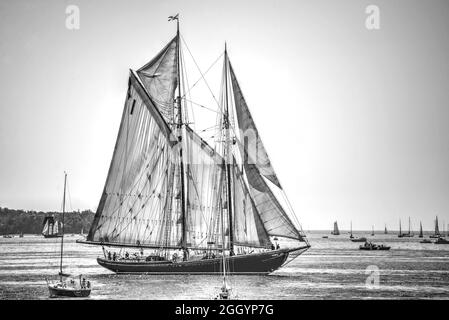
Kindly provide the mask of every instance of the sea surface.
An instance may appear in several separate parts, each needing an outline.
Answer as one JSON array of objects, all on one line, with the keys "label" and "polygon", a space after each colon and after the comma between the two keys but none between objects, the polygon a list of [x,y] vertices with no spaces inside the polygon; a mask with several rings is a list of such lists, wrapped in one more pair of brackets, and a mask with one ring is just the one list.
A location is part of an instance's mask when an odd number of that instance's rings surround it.
[{"label": "sea surface", "polygon": [[[333,236],[328,233],[313,231],[306,234],[312,248],[282,268],[270,275],[262,276],[246,275],[231,276],[230,281],[234,294],[240,299],[449,299],[449,245],[424,244],[418,243],[421,239],[416,236],[412,238],[399,238],[394,234],[377,234],[371,237],[368,232],[356,232],[355,236],[364,236],[375,243],[392,246],[390,251],[363,251],[358,249],[360,243],[350,242],[348,233],[343,233],[339,236]],[[220,276],[186,275],[161,276],[153,275],[117,275],[99,266],[96,261],[96,257],[102,255],[101,247],[75,243],[77,239],[83,239],[82,235],[67,235],[64,240],[64,271],[74,275],[81,274],[87,275],[93,286],[90,299],[212,299],[222,285]],[[60,239],[45,239],[41,236],[33,235],[26,235],[22,238],[0,238],[0,299],[49,299],[46,279],[56,279],[59,268],[59,259]],[[321,238],[328,234],[328,239]]]}]

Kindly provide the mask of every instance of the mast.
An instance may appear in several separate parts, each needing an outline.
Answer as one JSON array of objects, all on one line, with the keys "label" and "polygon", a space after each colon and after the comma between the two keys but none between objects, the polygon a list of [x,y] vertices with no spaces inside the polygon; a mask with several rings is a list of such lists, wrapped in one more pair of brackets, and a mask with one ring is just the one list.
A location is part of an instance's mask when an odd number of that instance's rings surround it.
[{"label": "mast", "polygon": [[226,169],[227,191],[227,208],[228,216],[229,232],[229,236],[230,256],[234,255],[234,236],[232,210],[232,197],[231,190],[232,192],[231,169],[231,162],[230,164],[232,158],[230,153],[230,131],[229,133],[230,126],[229,119],[228,96],[228,64],[227,47],[225,42],[225,57],[224,73],[225,91],[224,93],[225,97],[224,120],[224,126],[226,138],[225,139],[225,153]]},{"label": "mast", "polygon": [[65,209],[66,189],[67,172],[64,172],[64,186],[63,201],[62,220],[62,231],[60,257],[60,272],[59,272],[61,280],[62,282],[62,278],[63,272],[62,273],[63,254],[63,249],[64,233],[64,229],[65,225],[64,221]]},{"label": "mast", "polygon": [[411,226],[410,221],[410,216],[409,218],[409,224],[408,235],[411,235],[410,224]]},{"label": "mast", "polygon": [[401,225],[401,221],[399,218],[399,234],[401,237],[402,234]]},{"label": "mast", "polygon": [[223,276],[223,289],[226,289],[226,268],[225,249],[225,242],[226,240],[224,228],[224,219],[223,208],[220,204],[221,218],[221,223],[222,243],[222,256]]},{"label": "mast", "polygon": [[350,237],[352,238],[353,237],[352,228],[352,222],[351,220],[350,227]]},{"label": "mast", "polygon": [[181,95],[180,54],[180,41],[179,22],[179,18],[180,17],[176,16],[177,24],[177,49],[176,53],[177,65],[177,73],[178,91],[178,95],[176,99],[178,117],[177,122],[177,129],[179,148],[180,165],[181,181],[181,215],[182,231],[181,246],[183,250],[183,259],[185,262],[188,258],[187,242],[186,221],[186,210],[185,195],[184,166],[183,159],[182,136],[182,128],[183,124],[181,102]]}]

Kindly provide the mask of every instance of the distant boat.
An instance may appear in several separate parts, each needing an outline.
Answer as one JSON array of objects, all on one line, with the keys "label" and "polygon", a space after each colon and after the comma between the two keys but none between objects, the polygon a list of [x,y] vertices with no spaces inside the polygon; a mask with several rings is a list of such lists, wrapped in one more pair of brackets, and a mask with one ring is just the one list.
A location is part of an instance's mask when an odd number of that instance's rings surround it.
[{"label": "distant boat", "polygon": [[363,237],[359,237],[361,238],[356,238],[350,240],[353,242],[366,242],[367,240],[367,238]]},{"label": "distant boat", "polygon": [[420,221],[420,230],[419,237],[422,238],[423,238],[423,235],[422,224]]},{"label": "distant boat", "polygon": [[352,222],[351,220],[350,227],[350,239],[353,239],[354,237],[352,231]]},{"label": "distant boat", "polygon": [[398,237],[402,238],[403,237],[412,237],[415,235],[411,233],[411,228],[410,217],[409,219],[409,229],[408,233],[402,233],[401,226],[401,220],[399,220],[399,232]]},{"label": "distant boat", "polygon": [[327,239],[329,237],[327,236],[322,236],[322,238]]},{"label": "distant boat", "polygon": [[449,244],[449,240],[445,239],[440,237],[441,238],[439,238],[433,243],[438,244]]},{"label": "distant boat", "polygon": [[439,231],[438,220],[438,216],[436,216],[435,223],[435,230],[433,235],[430,235],[430,238],[439,238],[441,235]]},{"label": "distant boat", "polygon": [[424,239],[419,242],[421,243],[432,243],[432,241],[428,239]]},{"label": "distant boat", "polygon": [[51,297],[88,297],[91,292],[91,287],[90,282],[85,279],[82,275],[79,275],[79,281],[78,285],[74,279],[67,279],[69,275],[63,273],[63,265],[64,231],[64,221],[65,207],[66,191],[67,175],[65,172],[64,179],[64,184],[63,207],[61,229],[60,265],[59,277],[59,281],[53,283],[47,280],[47,284],[49,291]]},{"label": "distant boat", "polygon": [[3,238],[13,238],[13,236],[11,235],[3,235]]},{"label": "distant boat", "polygon": [[374,230],[374,226],[372,226],[372,231],[371,236],[374,236],[375,235]]},{"label": "distant boat", "polygon": [[390,246],[386,246],[382,244],[383,245],[377,245],[370,242],[365,242],[365,244],[364,245],[360,245],[359,248],[361,250],[390,250],[391,247]]},{"label": "distant boat", "polygon": [[334,228],[332,232],[330,233],[333,235],[340,235],[340,233],[338,227],[337,221],[335,221],[334,224]]},{"label": "distant boat", "polygon": [[60,231],[62,228],[62,223],[60,228],[59,226],[61,224],[53,217],[55,216],[45,216],[43,224],[44,226],[42,231],[42,235],[46,238],[53,238],[62,237],[62,233]]},{"label": "distant boat", "polygon": [[387,227],[385,224],[384,234],[388,234]]},{"label": "distant boat", "polygon": [[23,238],[24,235],[22,231],[19,235],[20,238]]}]

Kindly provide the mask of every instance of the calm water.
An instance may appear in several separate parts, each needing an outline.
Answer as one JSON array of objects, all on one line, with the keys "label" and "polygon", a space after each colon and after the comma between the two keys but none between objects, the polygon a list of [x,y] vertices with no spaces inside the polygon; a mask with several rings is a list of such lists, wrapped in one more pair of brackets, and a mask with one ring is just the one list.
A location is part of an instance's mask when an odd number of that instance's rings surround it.
[{"label": "calm water", "polygon": [[[415,298],[428,298],[449,299],[449,245],[419,244],[419,237],[398,239],[394,234],[380,234],[373,237],[364,234],[375,243],[384,243],[392,247],[390,251],[364,251],[358,250],[359,243],[350,243],[347,233],[323,239],[320,232],[308,233],[311,249],[283,268],[268,276],[231,276],[231,283],[234,292],[241,299],[349,299],[390,298],[394,299]],[[195,275],[190,276],[116,275],[96,264],[96,257],[102,254],[100,247],[83,245],[74,242],[82,236],[69,236],[65,238],[65,254],[64,259],[65,271],[74,274],[87,274],[93,285],[93,290],[89,299],[210,299],[217,293],[221,283],[219,277]],[[0,238],[0,299],[48,299],[45,277],[54,278],[58,271],[58,261],[59,239],[45,239],[40,236],[25,235],[24,238]],[[365,272],[368,266],[378,266],[380,274],[378,287],[367,287],[365,283],[368,276]]]}]

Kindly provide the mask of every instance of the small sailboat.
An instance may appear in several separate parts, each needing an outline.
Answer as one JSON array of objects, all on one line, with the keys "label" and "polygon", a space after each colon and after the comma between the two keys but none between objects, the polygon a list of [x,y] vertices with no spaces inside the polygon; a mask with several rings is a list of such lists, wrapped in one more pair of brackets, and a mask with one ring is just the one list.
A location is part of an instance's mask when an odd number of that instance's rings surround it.
[{"label": "small sailboat", "polygon": [[385,225],[384,234],[388,234],[387,227],[385,223]]},{"label": "small sailboat", "polygon": [[69,279],[70,275],[63,273],[63,259],[64,237],[64,219],[65,209],[66,191],[67,175],[68,174],[64,173],[64,191],[63,200],[62,221],[62,225],[60,257],[60,262],[59,281],[55,282],[52,282],[46,279],[48,288],[49,289],[50,297],[88,297],[91,292],[91,286],[90,282],[86,280],[86,278],[79,274],[79,282],[74,279]]},{"label": "small sailboat", "polygon": [[334,224],[334,228],[332,232],[330,233],[333,235],[340,235],[340,233],[338,227],[337,221],[335,221]]},{"label": "small sailboat", "polygon": [[352,222],[351,220],[350,229],[350,239],[353,239],[354,238],[352,230]]},{"label": "small sailboat", "polygon": [[372,231],[371,236],[374,236],[375,235],[374,230],[374,226],[372,226]]},{"label": "small sailboat", "polygon": [[411,233],[411,228],[410,217],[409,219],[409,228],[408,233],[402,233],[401,224],[401,220],[399,220],[399,232],[398,237],[402,238],[403,237],[412,237],[415,235]]},{"label": "small sailboat", "polygon": [[423,238],[423,235],[422,224],[420,221],[420,227],[419,238]]},{"label": "small sailboat", "polygon": [[436,216],[435,223],[435,230],[433,235],[430,235],[430,238],[439,238],[441,235],[439,231],[438,216]]}]

